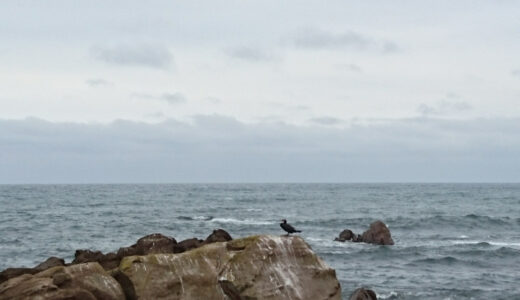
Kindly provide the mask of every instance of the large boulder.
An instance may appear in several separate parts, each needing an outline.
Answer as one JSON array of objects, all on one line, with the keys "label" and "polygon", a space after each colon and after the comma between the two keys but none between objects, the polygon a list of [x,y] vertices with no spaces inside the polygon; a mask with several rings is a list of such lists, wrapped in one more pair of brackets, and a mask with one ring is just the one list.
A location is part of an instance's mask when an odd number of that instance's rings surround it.
[{"label": "large boulder", "polygon": [[36,300],[57,299],[95,299],[118,300],[124,300],[125,296],[121,287],[115,279],[105,272],[103,268],[97,263],[86,263],[74,265],[53,267],[33,275],[27,274],[8,280],[0,285],[0,299],[32,299]]},{"label": "large boulder", "polygon": [[368,230],[363,233],[361,238],[363,242],[368,243],[383,245],[394,245],[394,242],[392,238],[389,230],[387,226],[381,221],[374,221],[370,226]]},{"label": "large boulder", "polygon": [[0,273],[0,283],[4,282],[12,278],[20,276],[26,274],[35,274],[39,272],[43,271],[49,268],[57,266],[64,266],[64,260],[60,258],[54,257],[50,257],[45,261],[33,268],[9,268],[1,272]]},{"label": "large boulder", "polygon": [[341,299],[341,289],[334,270],[327,266],[300,237],[294,236],[284,237],[260,235],[226,242],[218,242],[205,245],[193,250],[178,254],[154,254],[143,256],[132,256],[123,258],[115,277],[121,284],[128,299],[158,299],[167,297],[169,299],[212,299],[216,300],[261,299]]},{"label": "large boulder", "polygon": [[359,288],[355,290],[349,299],[350,300],[377,300],[377,297],[374,291],[373,291],[369,289]]}]

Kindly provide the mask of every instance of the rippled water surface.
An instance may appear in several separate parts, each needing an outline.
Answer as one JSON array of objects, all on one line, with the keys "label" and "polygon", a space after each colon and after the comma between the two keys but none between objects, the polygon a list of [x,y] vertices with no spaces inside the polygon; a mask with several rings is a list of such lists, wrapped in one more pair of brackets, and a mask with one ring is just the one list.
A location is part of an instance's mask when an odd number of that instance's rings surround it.
[{"label": "rippled water surface", "polygon": [[[157,232],[173,236],[178,240],[194,237],[205,238],[214,228],[224,228],[235,238],[255,234],[282,234],[278,220],[285,217],[292,224],[303,231],[301,235],[326,262],[336,270],[346,299],[355,288],[362,286],[373,288],[381,299],[520,299],[520,184],[179,184],[158,185],[0,185],[0,269],[17,266],[32,266],[51,256],[58,256],[70,261],[76,249],[89,248],[106,252],[130,245],[146,234]],[[390,227],[396,246],[387,246],[332,242],[334,238],[346,227],[360,234],[376,219],[382,220]]]}]

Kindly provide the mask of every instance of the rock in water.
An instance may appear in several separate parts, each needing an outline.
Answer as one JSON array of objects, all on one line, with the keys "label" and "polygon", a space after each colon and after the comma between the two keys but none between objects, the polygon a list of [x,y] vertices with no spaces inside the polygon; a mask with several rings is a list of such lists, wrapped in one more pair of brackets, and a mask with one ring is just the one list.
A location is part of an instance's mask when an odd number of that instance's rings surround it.
[{"label": "rock in water", "polygon": [[88,299],[124,300],[125,296],[121,287],[115,279],[105,272],[97,262],[72,265],[64,267],[64,266],[53,267],[34,275],[27,274],[8,280],[0,285],[0,299],[32,299],[45,300],[50,299]]},{"label": "rock in water", "polygon": [[387,226],[381,221],[374,221],[370,226],[368,230],[361,235],[353,233],[351,230],[347,229],[343,230],[338,237],[333,240],[343,242],[350,240],[353,242],[362,242],[374,244],[385,245],[394,245],[394,242],[392,238],[389,230]]},{"label": "rock in water", "polygon": [[357,289],[356,289],[349,299],[350,300],[377,300],[377,297],[374,291],[373,291],[369,289],[359,288]]},{"label": "rock in water", "polygon": [[173,299],[212,299],[217,300],[234,299],[337,299],[341,299],[341,289],[334,270],[327,266],[311,249],[302,238],[296,236],[286,237],[260,235],[224,242],[213,243],[179,254],[154,254],[143,256],[132,256],[123,258],[115,276],[124,288],[127,298],[152,299],[166,298]]},{"label": "rock in water", "polygon": [[368,230],[363,233],[361,238],[363,242],[368,243],[383,245],[394,245],[394,242],[392,238],[389,230],[387,226],[381,221],[374,221],[370,226]]},{"label": "rock in water", "polygon": [[335,238],[335,241],[339,241],[343,242],[348,240],[352,240],[355,238],[355,234],[350,230],[349,229],[345,229],[340,233],[339,238]]}]

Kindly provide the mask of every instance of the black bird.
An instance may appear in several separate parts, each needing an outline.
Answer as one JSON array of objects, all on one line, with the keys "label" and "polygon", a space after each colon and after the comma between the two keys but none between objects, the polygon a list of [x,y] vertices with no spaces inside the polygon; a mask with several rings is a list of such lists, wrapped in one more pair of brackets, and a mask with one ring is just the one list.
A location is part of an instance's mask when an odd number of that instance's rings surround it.
[{"label": "black bird", "polygon": [[283,230],[287,232],[287,235],[291,234],[289,233],[294,233],[301,232],[300,230],[296,230],[294,227],[289,224],[288,224],[286,219],[282,219],[280,225]]}]

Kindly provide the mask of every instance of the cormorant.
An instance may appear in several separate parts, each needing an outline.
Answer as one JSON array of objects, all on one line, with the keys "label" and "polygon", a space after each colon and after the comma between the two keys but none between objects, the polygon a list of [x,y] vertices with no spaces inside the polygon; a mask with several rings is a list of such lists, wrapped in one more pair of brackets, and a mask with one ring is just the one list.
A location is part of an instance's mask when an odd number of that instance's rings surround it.
[{"label": "cormorant", "polygon": [[283,230],[287,232],[287,235],[291,234],[289,233],[294,233],[301,232],[300,230],[296,230],[294,227],[289,224],[288,224],[286,219],[282,219],[280,225]]}]

